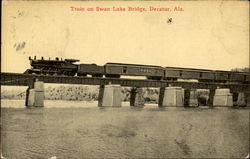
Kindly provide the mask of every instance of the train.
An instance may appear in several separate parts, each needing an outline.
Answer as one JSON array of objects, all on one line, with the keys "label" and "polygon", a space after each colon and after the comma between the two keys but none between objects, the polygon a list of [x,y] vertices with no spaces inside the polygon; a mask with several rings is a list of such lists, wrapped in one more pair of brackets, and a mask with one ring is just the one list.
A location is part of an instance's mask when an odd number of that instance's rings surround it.
[{"label": "train", "polygon": [[72,76],[81,76],[85,77],[87,76],[98,77],[115,78],[119,78],[122,76],[143,76],[151,80],[168,80],[175,81],[179,79],[195,79],[201,82],[221,82],[219,83],[231,82],[250,83],[250,72],[237,72],[227,71],[213,70],[199,69],[189,68],[171,67],[167,67],[148,65],[131,64],[121,63],[107,63],[102,66],[94,64],[75,64],[80,61],[76,59],[60,59],[57,57],[54,59],[50,59],[46,60],[42,57],[39,59],[29,57],[31,68],[27,70],[23,73],[28,74],[57,75]]}]

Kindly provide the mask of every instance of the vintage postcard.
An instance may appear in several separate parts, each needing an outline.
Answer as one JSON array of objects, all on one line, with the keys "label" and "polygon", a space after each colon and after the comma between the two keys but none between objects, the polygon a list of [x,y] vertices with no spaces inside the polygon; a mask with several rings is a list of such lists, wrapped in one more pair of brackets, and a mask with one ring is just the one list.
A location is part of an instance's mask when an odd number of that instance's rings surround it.
[{"label": "vintage postcard", "polygon": [[[12,159],[47,158],[54,159],[73,158],[77,159],[86,158],[246,158],[249,153],[249,92],[245,89],[249,88],[249,60],[249,1],[21,1],[3,0],[2,4],[1,53],[1,158]],[[186,105],[188,89],[188,107]],[[209,105],[211,98],[213,106]]]}]

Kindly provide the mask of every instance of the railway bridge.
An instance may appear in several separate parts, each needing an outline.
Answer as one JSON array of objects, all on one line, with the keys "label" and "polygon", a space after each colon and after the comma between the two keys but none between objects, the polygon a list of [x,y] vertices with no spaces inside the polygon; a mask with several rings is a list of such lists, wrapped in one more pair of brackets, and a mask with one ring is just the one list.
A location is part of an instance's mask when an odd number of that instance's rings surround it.
[{"label": "railway bridge", "polygon": [[209,97],[206,103],[210,106],[233,106],[233,99],[236,99],[237,106],[244,106],[250,104],[250,84],[226,83],[193,82],[168,81],[164,80],[149,80],[135,79],[113,78],[88,77],[64,76],[38,75],[29,74],[10,73],[6,73],[2,72],[1,75],[0,85],[19,86],[28,86],[26,93],[26,106],[43,106],[44,96],[44,83],[74,84],[91,85],[100,85],[99,94],[98,106],[121,106],[121,87],[124,86],[128,87],[132,87],[130,97],[130,106],[143,106],[144,102],[142,90],[143,87],[149,87],[160,88],[159,99],[158,105],[161,107],[170,106],[185,106],[194,107],[198,106],[197,93],[197,89],[209,89]]}]

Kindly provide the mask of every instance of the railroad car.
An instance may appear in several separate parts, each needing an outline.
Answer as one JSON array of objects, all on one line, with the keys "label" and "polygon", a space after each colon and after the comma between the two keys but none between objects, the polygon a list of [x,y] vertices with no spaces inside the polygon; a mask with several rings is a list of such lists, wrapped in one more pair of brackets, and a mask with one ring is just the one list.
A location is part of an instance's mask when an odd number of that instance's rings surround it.
[{"label": "railroad car", "polygon": [[245,82],[250,83],[250,73],[249,73],[245,75]]},{"label": "railroad car", "polygon": [[164,70],[164,79],[169,80],[176,80],[181,77],[180,70],[175,68],[166,67]]},{"label": "railroad car", "polygon": [[246,72],[230,72],[229,74],[230,78],[229,76],[230,81],[234,81],[248,84],[249,82],[250,84],[250,73]]},{"label": "railroad car", "polygon": [[78,67],[77,76],[84,76],[91,75],[93,77],[102,77],[104,74],[105,73],[104,68],[103,66],[99,66],[95,64],[79,64]]},{"label": "railroad car", "polygon": [[201,82],[210,82],[214,81],[215,77],[215,72],[210,70],[203,70],[199,73],[201,73],[199,80]]},{"label": "railroad car", "polygon": [[228,76],[229,74],[229,81],[237,81],[235,82],[245,81],[246,79],[246,74],[242,72],[229,72]]},{"label": "railroad car", "polygon": [[214,71],[215,73],[215,81],[218,82],[224,82],[229,81],[229,71],[219,71],[218,70]]},{"label": "railroad car", "polygon": [[163,67],[158,66],[144,65],[133,64],[115,63],[107,63],[104,65],[105,71],[105,76],[108,77],[114,77],[118,78],[122,75],[129,76],[145,76],[149,79],[154,79],[159,80],[163,78],[164,76],[164,71]]},{"label": "railroad car", "polygon": [[200,81],[210,81],[214,80],[215,76],[214,77],[214,72],[213,72],[210,70],[199,69],[187,68],[183,68],[169,67],[165,67],[165,79],[172,79],[176,80],[180,78],[181,79],[198,79]]}]

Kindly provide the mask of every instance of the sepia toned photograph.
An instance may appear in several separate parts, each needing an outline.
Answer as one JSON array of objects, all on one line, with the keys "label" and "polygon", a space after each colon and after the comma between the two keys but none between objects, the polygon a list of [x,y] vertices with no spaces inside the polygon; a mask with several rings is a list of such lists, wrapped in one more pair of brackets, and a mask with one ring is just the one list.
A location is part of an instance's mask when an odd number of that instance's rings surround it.
[{"label": "sepia toned photograph", "polygon": [[28,1],[2,0],[1,53],[1,121],[0,126],[1,134],[0,147],[1,159],[61,159],[142,158],[148,159],[157,158],[186,159],[201,158],[250,158],[250,72],[249,39],[249,1],[226,1],[222,0],[214,1],[83,1],[62,1],[32,0]]}]

